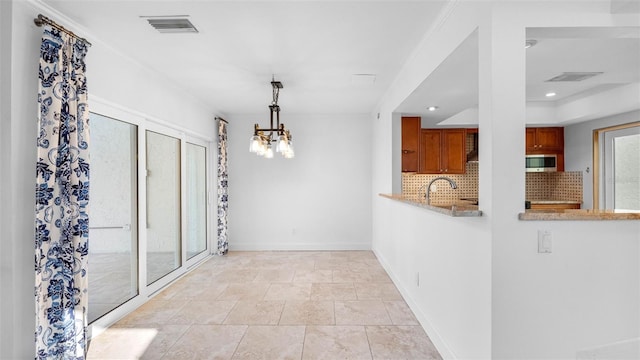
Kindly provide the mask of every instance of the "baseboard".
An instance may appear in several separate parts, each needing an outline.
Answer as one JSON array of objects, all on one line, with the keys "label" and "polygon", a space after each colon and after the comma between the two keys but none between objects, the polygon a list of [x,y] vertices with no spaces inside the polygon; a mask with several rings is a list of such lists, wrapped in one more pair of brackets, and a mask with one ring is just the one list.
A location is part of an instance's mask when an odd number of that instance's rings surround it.
[{"label": "baseboard", "polygon": [[384,257],[374,248],[372,249],[378,260],[388,274],[395,285],[425,331],[443,359],[457,360],[457,357],[422,310],[418,304],[413,298],[410,293],[402,284],[397,276],[392,270],[389,264]]},{"label": "baseboard", "polygon": [[288,242],[278,243],[270,242],[266,243],[258,242],[245,242],[239,243],[229,242],[229,247],[230,251],[284,251],[288,250],[299,251],[307,251],[358,250],[371,250],[371,243],[343,242],[303,243],[296,243]]}]

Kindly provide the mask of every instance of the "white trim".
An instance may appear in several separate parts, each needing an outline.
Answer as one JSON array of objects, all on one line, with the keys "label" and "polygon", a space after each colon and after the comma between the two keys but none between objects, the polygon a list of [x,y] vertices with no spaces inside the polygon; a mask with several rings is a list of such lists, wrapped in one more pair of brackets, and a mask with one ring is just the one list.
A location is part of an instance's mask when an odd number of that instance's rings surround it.
[{"label": "white trim", "polygon": [[[96,113],[107,112],[114,115],[108,116],[128,121],[139,126],[144,126],[147,122],[165,127],[176,131],[180,134],[184,134],[207,142],[214,142],[215,138],[183,127],[165,120],[159,119],[148,115],[139,111],[128,108],[100,97],[91,95],[89,102],[89,110]],[[151,124],[150,127],[158,128]]]},{"label": "white trim", "polygon": [[271,251],[275,250],[288,251],[328,251],[351,250],[371,250],[371,243],[349,242],[304,243],[277,242],[229,242],[229,251]]}]

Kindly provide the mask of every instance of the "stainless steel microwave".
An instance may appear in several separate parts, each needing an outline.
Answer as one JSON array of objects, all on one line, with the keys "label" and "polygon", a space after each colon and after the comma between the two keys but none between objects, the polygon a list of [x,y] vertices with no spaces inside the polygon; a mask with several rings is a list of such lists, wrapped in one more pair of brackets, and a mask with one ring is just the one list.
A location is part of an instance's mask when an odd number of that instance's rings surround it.
[{"label": "stainless steel microwave", "polygon": [[526,155],[526,172],[553,172],[557,171],[557,155]]}]

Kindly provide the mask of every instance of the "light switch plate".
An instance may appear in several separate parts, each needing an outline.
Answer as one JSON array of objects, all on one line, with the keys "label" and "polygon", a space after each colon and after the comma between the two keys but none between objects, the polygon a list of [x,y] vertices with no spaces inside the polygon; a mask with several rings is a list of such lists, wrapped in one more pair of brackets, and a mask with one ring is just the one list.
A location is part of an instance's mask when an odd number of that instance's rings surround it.
[{"label": "light switch plate", "polygon": [[552,235],[550,231],[546,230],[538,230],[538,253],[552,253]]}]

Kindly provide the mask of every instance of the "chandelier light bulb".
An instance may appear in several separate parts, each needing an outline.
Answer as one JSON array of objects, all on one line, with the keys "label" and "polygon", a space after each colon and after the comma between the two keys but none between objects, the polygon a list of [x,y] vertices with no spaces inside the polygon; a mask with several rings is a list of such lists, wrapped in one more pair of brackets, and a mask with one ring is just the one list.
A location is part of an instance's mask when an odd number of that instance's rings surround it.
[{"label": "chandelier light bulb", "polygon": [[276,152],[283,154],[287,151],[288,147],[288,141],[285,135],[280,135],[277,144],[276,148]]},{"label": "chandelier light bulb", "polygon": [[289,142],[286,150],[282,153],[285,158],[289,159],[294,158],[295,155],[292,143],[290,142]]},{"label": "chandelier light bulb", "polygon": [[249,151],[252,153],[257,153],[260,147],[260,138],[256,135],[255,135],[250,138],[250,146]]},{"label": "chandelier light bulb", "polygon": [[261,156],[265,155],[266,149],[267,151],[266,146],[263,141],[260,141],[258,147],[257,151],[256,152],[257,155]]},{"label": "chandelier light bulb", "polygon": [[264,156],[265,158],[270,159],[274,157],[274,153],[272,148],[270,145],[266,147],[266,152],[265,150]]}]

